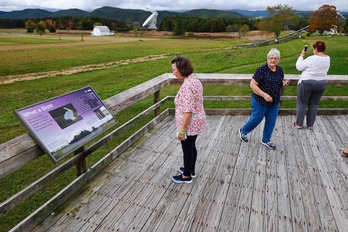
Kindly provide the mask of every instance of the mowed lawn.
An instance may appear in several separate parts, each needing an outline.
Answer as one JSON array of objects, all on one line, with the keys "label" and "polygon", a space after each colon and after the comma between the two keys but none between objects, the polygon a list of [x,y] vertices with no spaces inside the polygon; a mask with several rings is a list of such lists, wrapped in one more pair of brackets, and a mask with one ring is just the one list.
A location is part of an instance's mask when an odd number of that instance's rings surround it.
[{"label": "mowed lawn", "polygon": [[[137,58],[152,55],[189,52],[207,49],[226,48],[231,46],[231,42],[225,41],[193,40],[148,39],[141,38],[104,37],[102,38],[90,37],[85,36],[83,41],[78,41],[73,37],[68,37],[60,40],[58,37],[47,36],[23,37],[18,37],[0,36],[0,69],[0,76],[16,75],[29,73],[60,70],[79,66],[104,63]],[[232,44],[236,44],[235,40]]]},{"label": "mowed lawn", "polygon": [[[329,37],[308,37],[281,44],[258,48],[236,49],[228,49],[239,41],[186,40],[152,39],[148,40],[139,38],[131,41],[124,41],[117,43],[117,38],[108,38],[107,42],[94,43],[88,44],[88,38],[82,41],[72,39],[63,41],[56,38],[50,38],[48,42],[42,38],[40,43],[35,42],[31,39],[14,38],[5,40],[0,35],[0,62],[0,76],[24,74],[34,72],[61,70],[72,67],[118,61],[153,55],[171,54],[165,58],[153,61],[131,64],[95,71],[64,76],[50,77],[34,80],[17,82],[0,86],[0,144],[27,132],[13,113],[14,110],[90,85],[103,100],[171,70],[170,59],[177,54],[189,57],[192,62],[197,73],[241,73],[252,74],[258,66],[266,62],[266,55],[272,47],[278,48],[281,53],[280,65],[287,74],[300,74],[295,67],[296,60],[305,44],[311,45],[318,40],[323,40],[327,42],[327,53],[331,58],[331,66],[329,74],[348,75],[348,37],[339,36]],[[32,197],[26,200],[19,206],[0,217],[0,231],[6,231],[15,225],[73,180],[75,176],[75,170],[71,169]],[[54,165],[45,155],[30,164],[1,180],[0,197],[1,202],[14,194],[61,163]],[[147,122],[153,115],[142,120],[133,128],[101,148],[87,159],[87,166],[89,167]],[[250,87],[216,86],[204,86],[204,95],[251,95]],[[150,97],[115,116],[121,125],[134,116],[152,104],[154,98]],[[205,102],[205,107],[250,107],[249,102]],[[348,87],[328,87],[324,95],[348,95]],[[169,86],[161,91],[161,98],[176,94],[179,86]],[[348,107],[348,102],[322,102],[320,107]],[[287,87],[284,95],[296,95],[296,87]],[[283,107],[295,107],[295,102],[288,102]],[[169,102],[166,106],[173,107]],[[310,48],[309,54],[313,53]]]}]

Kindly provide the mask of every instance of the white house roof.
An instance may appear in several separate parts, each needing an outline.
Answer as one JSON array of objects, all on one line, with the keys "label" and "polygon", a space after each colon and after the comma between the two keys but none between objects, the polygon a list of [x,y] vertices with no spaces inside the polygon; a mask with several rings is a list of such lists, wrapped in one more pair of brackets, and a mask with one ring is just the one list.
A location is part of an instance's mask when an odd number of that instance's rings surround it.
[{"label": "white house roof", "polygon": [[110,32],[109,28],[106,26],[98,26],[94,27],[94,29],[98,30],[102,32]]}]

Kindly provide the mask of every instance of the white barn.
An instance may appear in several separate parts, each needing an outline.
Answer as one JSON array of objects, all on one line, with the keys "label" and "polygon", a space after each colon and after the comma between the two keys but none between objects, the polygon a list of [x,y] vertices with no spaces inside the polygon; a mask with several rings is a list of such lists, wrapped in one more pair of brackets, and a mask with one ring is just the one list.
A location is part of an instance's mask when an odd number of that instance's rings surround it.
[{"label": "white barn", "polygon": [[92,36],[107,36],[114,35],[114,32],[110,32],[109,28],[106,26],[96,26],[91,33]]}]

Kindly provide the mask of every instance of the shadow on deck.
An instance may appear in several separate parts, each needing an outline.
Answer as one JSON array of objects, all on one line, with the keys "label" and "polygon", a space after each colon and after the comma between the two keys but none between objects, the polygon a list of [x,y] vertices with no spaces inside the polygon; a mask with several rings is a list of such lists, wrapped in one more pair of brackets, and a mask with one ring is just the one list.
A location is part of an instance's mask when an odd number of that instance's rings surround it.
[{"label": "shadow on deck", "polygon": [[304,231],[310,230],[345,231],[348,227],[348,174],[347,161],[341,157],[342,149],[348,141],[348,115],[318,116],[314,130],[303,129],[299,130],[291,126],[295,116],[279,116],[272,140],[278,146],[275,151],[269,150],[260,143],[263,125],[258,126],[249,136],[249,143],[244,143],[239,139],[238,130],[247,120],[249,116],[208,116],[208,126],[204,134],[197,139],[198,158],[196,166],[197,175],[192,184],[177,184],[171,181],[171,176],[178,173],[177,169],[182,165],[182,155],[181,146],[175,137],[176,128],[173,116],[168,116],[152,130],[114,161],[80,191],[37,227],[34,230],[69,231],[225,231]]}]

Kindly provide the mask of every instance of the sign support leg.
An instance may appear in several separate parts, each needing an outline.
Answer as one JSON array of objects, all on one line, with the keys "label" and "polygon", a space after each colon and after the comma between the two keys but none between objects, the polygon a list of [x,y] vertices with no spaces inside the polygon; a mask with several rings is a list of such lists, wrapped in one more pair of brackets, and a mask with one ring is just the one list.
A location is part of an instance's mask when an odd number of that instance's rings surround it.
[{"label": "sign support leg", "polygon": [[[86,166],[86,162],[85,157],[82,157],[76,164],[77,177],[78,176],[79,176],[84,173],[85,173],[87,169]],[[80,147],[82,148],[77,149],[74,153],[74,155],[76,155],[84,151],[84,146]]]}]

